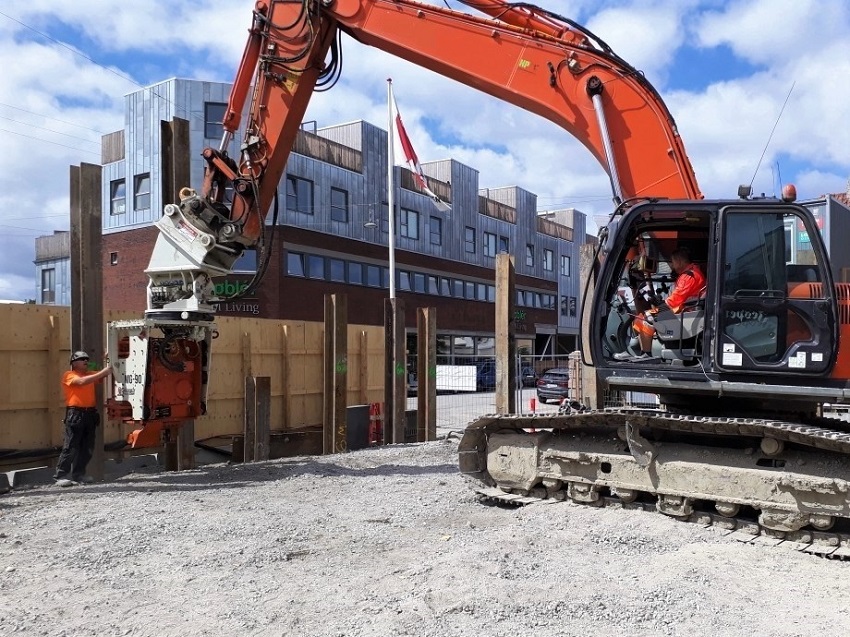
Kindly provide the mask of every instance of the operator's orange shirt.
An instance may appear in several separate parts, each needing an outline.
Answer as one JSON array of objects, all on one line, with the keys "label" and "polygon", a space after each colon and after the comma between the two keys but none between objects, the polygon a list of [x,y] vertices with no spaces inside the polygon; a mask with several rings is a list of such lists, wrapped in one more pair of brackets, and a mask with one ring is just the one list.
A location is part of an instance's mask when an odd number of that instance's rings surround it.
[{"label": "operator's orange shirt", "polygon": [[71,382],[74,378],[87,376],[96,373],[88,371],[81,373],[71,370],[64,372],[62,379],[62,385],[65,396],[65,405],[68,407],[96,407],[96,396],[95,391],[96,383],[92,383],[85,385],[72,385]]},{"label": "operator's orange shirt", "polygon": [[685,301],[693,297],[698,297],[706,284],[706,280],[704,275],[698,265],[692,263],[677,277],[674,289],[665,301],[668,306],[675,314],[681,311]]}]

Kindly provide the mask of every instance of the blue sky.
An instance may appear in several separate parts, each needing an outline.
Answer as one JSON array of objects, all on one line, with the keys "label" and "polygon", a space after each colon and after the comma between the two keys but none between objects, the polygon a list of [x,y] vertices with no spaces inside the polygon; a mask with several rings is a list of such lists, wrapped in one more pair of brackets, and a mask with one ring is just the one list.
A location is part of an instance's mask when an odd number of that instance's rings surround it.
[{"label": "blue sky", "polygon": [[[537,3],[587,26],[652,82],[674,116],[703,192],[710,197],[732,197],[738,184],[752,181],[756,192],[776,193],[778,176],[797,184],[801,199],[846,190],[850,164],[850,2],[814,0],[544,0]],[[149,0],[127,3],[93,0],[58,3],[53,0],[6,0],[0,7],[0,187],[0,226],[4,237],[0,260],[0,299],[23,299],[35,296],[34,238],[68,228],[68,165],[98,161],[100,135],[123,127],[125,93],[173,76],[230,82],[240,59],[254,0]],[[591,216],[608,214],[611,198],[606,174],[586,150],[553,124],[391,56],[346,40],[344,74],[335,89],[314,97],[306,116],[324,126],[362,118],[382,126],[386,120],[385,79],[391,75],[406,127],[422,162],[452,157],[479,170],[481,187],[520,186],[537,194],[540,211],[574,206]],[[775,131],[757,173],[756,166],[775,125]],[[457,1],[449,0],[450,7],[465,10]]]}]

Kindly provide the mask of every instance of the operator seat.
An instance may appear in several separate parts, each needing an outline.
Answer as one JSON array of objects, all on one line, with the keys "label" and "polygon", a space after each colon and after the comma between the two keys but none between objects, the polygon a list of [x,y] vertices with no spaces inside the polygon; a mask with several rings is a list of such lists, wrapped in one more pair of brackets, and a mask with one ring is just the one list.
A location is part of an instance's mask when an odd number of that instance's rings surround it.
[{"label": "operator seat", "polygon": [[705,298],[706,290],[704,287],[697,296],[689,298],[685,303],[682,311],[677,314],[667,307],[661,308],[655,316],[654,324],[656,335],[662,347],[661,354],[662,360],[670,361],[675,365],[682,365],[695,362],[701,353],[701,339],[705,326]]}]

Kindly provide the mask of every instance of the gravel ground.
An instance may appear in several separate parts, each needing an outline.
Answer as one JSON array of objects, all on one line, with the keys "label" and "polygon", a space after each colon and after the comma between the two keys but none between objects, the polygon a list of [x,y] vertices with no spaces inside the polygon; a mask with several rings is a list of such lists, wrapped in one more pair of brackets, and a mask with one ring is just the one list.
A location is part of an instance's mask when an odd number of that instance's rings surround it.
[{"label": "gravel ground", "polygon": [[465,479],[456,472],[456,439],[315,458],[293,458],[241,466],[211,465],[184,473],[138,472],[107,483],[71,488],[41,487],[0,497],[0,635],[102,636],[301,635],[315,637],[384,636],[727,635],[846,635],[850,605],[845,594],[850,562],[830,561],[786,549],[740,544],[713,531],[655,514],[557,503],[506,509],[479,504]]}]

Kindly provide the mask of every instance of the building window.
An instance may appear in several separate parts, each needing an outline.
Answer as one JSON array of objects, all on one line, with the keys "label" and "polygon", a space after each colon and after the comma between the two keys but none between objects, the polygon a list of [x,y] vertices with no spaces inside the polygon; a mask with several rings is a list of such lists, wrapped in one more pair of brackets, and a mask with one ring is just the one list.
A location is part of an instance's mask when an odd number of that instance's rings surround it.
[{"label": "building window", "polygon": [[526,266],[530,267],[534,267],[534,246],[531,244],[527,244],[526,249]]},{"label": "building window", "polygon": [[424,274],[420,273],[413,273],[413,291],[420,293],[426,293],[426,279]]},{"label": "building window", "polygon": [[350,284],[361,285],[363,284],[363,264],[353,262],[349,262],[348,267],[348,281]]},{"label": "building window", "polygon": [[114,266],[118,264],[119,260],[117,252],[110,252],[110,265]]},{"label": "building window", "polygon": [[224,129],[222,124],[227,107],[227,103],[209,102],[205,102],[205,138],[219,140],[223,138]]},{"label": "building window", "polygon": [[442,277],[440,279],[440,295],[448,297],[452,296],[451,285],[451,279]]},{"label": "building window", "polygon": [[442,219],[431,215],[429,224],[430,234],[430,244],[439,246],[442,245]]},{"label": "building window", "polygon": [[465,298],[471,300],[475,300],[476,296],[476,283],[467,281],[465,284]]},{"label": "building window", "polygon": [[572,317],[577,317],[577,298],[571,296],[568,298],[569,316]]},{"label": "building window", "polygon": [[411,291],[411,276],[409,272],[400,269],[397,273],[397,281],[396,285],[398,290]]},{"label": "building window", "polygon": [[543,254],[543,267],[545,271],[553,271],[553,251],[549,249],[544,249]]},{"label": "building window", "polygon": [[150,173],[135,176],[134,181],[134,210],[140,211],[143,210],[149,210],[151,205],[151,186]]},{"label": "building window", "polygon": [[464,239],[465,241],[465,252],[474,254],[476,251],[476,232],[475,228],[471,227],[465,227]]},{"label": "building window", "polygon": [[419,213],[416,211],[404,208],[400,208],[400,223],[399,236],[414,240],[418,240],[418,235]]},{"label": "building window", "polygon": [[348,221],[348,192],[344,190],[336,188],[331,188],[331,219],[338,222],[347,223]]},{"label": "building window", "polygon": [[309,215],[313,215],[313,182],[291,175],[287,175],[286,180],[286,210]]},{"label": "building window", "polygon": [[432,295],[440,295],[439,285],[439,281],[438,277],[433,275],[428,275],[428,293]]},{"label": "building window", "polygon": [[566,255],[561,255],[560,264],[560,274],[563,276],[570,276],[570,272],[571,262],[570,256]]},{"label": "building window", "polygon": [[456,298],[464,298],[464,282],[455,278],[453,281],[454,290],[453,295]]},{"label": "building window", "polygon": [[368,286],[377,287],[381,287],[381,270],[379,266],[373,265],[367,265],[367,275],[366,282]]},{"label": "building window", "polygon": [[126,184],[124,179],[118,179],[120,180],[115,180],[110,183],[110,214],[115,215],[124,213],[126,210]]},{"label": "building window", "polygon": [[328,260],[330,281],[344,282],[346,281],[345,270],[345,262],[341,259],[331,258]]},{"label": "building window", "polygon": [[[388,225],[389,212],[388,203],[385,202],[381,204],[381,226],[380,228],[382,233],[389,234],[389,223]],[[397,229],[395,229],[395,230],[397,234]]]},{"label": "building window", "polygon": [[496,257],[496,242],[497,238],[495,234],[486,232],[484,234],[484,255],[490,257]]},{"label": "building window", "polygon": [[240,257],[235,261],[231,267],[231,270],[235,273],[255,273],[257,270],[257,249],[246,249]]},{"label": "building window", "polygon": [[309,278],[320,279],[325,279],[324,264],[324,257],[317,255],[307,255],[307,275]]},{"label": "building window", "polygon": [[481,301],[487,301],[487,288],[486,284],[482,283],[478,283],[476,286],[476,300]]},{"label": "building window", "polygon": [[304,255],[300,253],[290,252],[287,255],[287,274],[293,276],[304,277],[305,275],[304,260]]},{"label": "building window", "polygon": [[503,236],[499,236],[499,253],[510,253],[509,244],[509,239]]},{"label": "building window", "polygon": [[55,303],[55,287],[56,283],[55,276],[55,268],[44,268],[41,273],[41,304],[51,304]]}]

